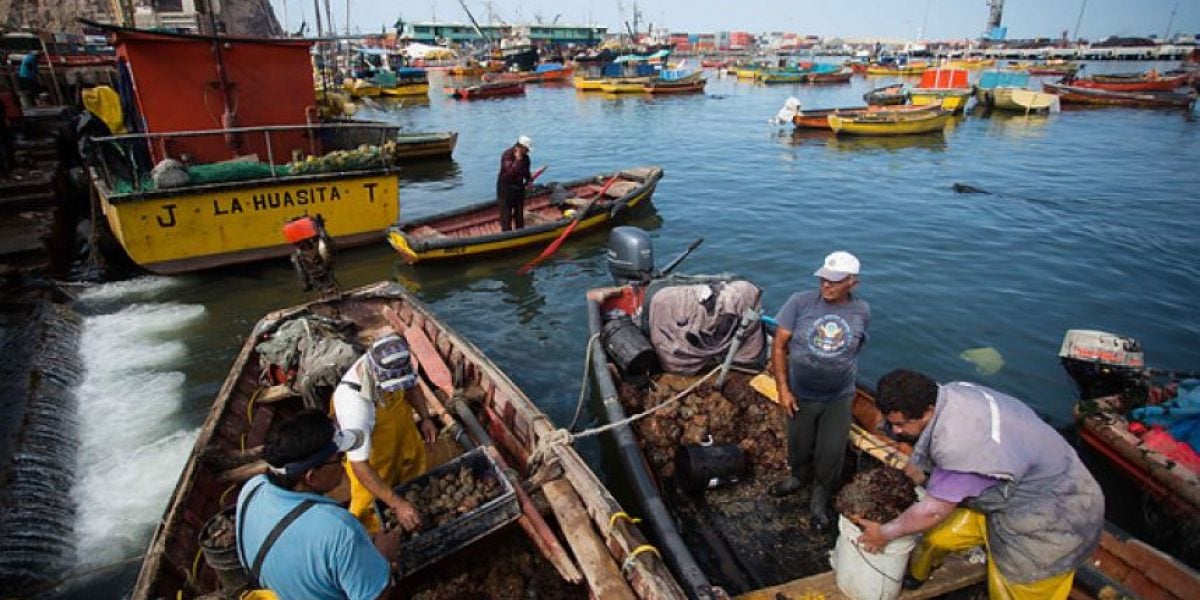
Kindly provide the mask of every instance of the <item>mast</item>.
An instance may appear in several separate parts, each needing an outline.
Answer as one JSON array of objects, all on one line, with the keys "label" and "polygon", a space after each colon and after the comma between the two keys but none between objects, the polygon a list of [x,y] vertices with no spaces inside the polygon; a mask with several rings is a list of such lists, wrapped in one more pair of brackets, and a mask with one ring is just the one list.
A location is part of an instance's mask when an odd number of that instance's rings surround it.
[{"label": "mast", "polygon": [[465,2],[465,0],[458,0],[459,3],[468,17],[475,31],[487,45],[491,45],[491,39],[483,32],[478,23],[470,11]]},{"label": "mast", "polygon": [[1086,6],[1088,0],[1082,0],[1080,8],[1075,26],[1074,33],[1074,39],[1077,43],[1079,39],[1079,30]]}]

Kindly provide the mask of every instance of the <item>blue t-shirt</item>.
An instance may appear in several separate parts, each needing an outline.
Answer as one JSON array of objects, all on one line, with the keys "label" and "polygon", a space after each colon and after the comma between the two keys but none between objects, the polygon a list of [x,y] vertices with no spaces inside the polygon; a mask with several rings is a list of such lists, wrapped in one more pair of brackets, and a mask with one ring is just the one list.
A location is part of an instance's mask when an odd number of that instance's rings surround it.
[{"label": "blue t-shirt", "polygon": [[857,373],[857,358],[867,340],[870,320],[869,303],[851,296],[847,302],[836,304],[827,303],[816,290],[794,293],[785,303],[776,317],[779,327],[792,333],[789,343],[789,388],[799,401],[816,402],[830,402],[853,392]]},{"label": "blue t-shirt", "polygon": [[[310,493],[290,491],[271,484],[263,474],[247,481],[239,494],[237,516],[238,530],[243,536],[238,545],[243,565],[249,570],[262,544],[275,526],[287,513],[306,499],[318,502],[286,528],[270,549],[262,565],[259,583],[274,592],[282,599],[375,600],[389,584],[390,568],[386,559],[378,552],[363,526],[345,509],[326,497]],[[261,485],[261,489],[245,507],[247,494]]]},{"label": "blue t-shirt", "polygon": [[32,79],[36,78],[38,70],[38,62],[39,56],[32,53],[28,53],[23,58],[19,66],[18,77],[26,79]]}]

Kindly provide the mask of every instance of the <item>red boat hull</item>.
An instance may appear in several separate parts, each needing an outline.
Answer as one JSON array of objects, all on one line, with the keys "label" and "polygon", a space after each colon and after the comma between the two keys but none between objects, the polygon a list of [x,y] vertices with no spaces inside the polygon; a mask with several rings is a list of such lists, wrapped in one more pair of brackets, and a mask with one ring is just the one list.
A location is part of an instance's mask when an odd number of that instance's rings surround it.
[{"label": "red boat hull", "polygon": [[1188,84],[1188,75],[1183,75],[1175,77],[1157,77],[1126,81],[1100,81],[1092,79],[1076,79],[1069,84],[1076,87],[1114,91],[1171,91]]}]

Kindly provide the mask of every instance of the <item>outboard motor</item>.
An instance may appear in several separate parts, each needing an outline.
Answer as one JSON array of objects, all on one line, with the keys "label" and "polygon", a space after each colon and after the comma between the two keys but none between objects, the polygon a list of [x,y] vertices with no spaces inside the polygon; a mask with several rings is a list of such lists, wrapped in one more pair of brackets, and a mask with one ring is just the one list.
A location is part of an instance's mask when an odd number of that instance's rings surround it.
[{"label": "outboard motor", "polygon": [[1059,354],[1062,365],[1077,385],[1082,400],[1121,393],[1140,384],[1146,375],[1143,350],[1138,342],[1131,338],[1094,330],[1067,330]]},{"label": "outboard motor", "polygon": [[607,262],[611,277],[619,286],[631,283],[645,283],[652,278],[654,271],[654,261],[652,244],[649,235],[642,229],[631,226],[619,226],[612,229],[608,238]]}]

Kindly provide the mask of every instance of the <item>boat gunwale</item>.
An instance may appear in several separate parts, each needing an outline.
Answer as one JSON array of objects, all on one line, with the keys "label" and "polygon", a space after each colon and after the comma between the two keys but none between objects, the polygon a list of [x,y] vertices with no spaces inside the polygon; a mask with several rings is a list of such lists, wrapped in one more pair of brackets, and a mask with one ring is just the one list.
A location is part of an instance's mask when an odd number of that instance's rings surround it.
[{"label": "boat gunwale", "polygon": [[100,193],[101,200],[113,205],[146,201],[177,196],[198,194],[207,192],[236,190],[246,188],[286,185],[311,182],[332,181],[355,178],[398,176],[402,167],[391,165],[364,170],[342,171],[323,173],[311,173],[232,181],[185,185],[176,187],[120,193],[113,190],[93,168],[89,169],[92,182]]}]

